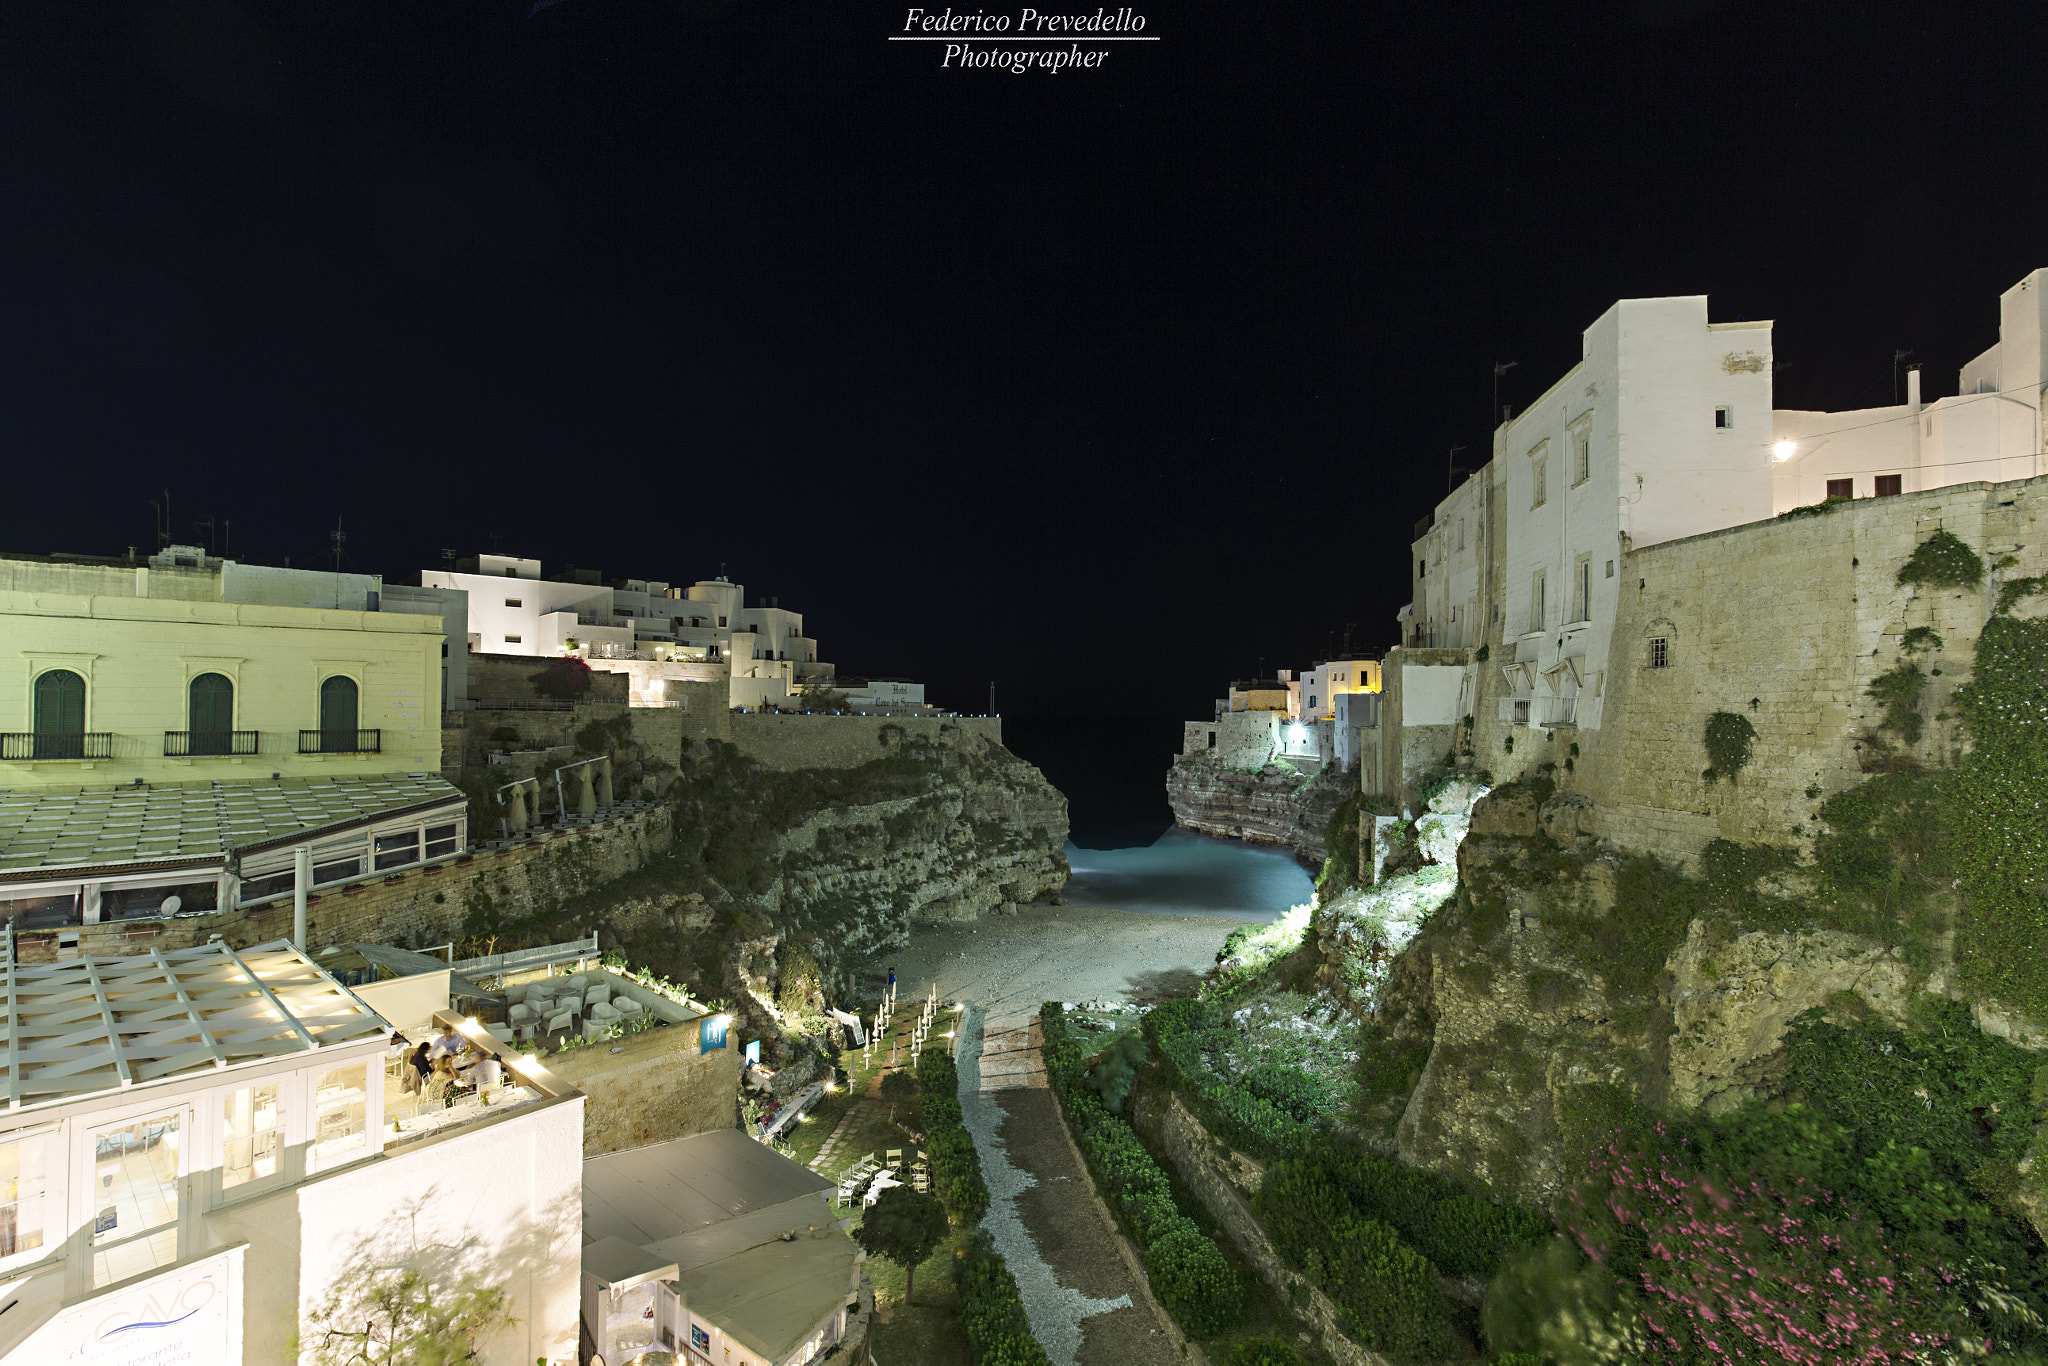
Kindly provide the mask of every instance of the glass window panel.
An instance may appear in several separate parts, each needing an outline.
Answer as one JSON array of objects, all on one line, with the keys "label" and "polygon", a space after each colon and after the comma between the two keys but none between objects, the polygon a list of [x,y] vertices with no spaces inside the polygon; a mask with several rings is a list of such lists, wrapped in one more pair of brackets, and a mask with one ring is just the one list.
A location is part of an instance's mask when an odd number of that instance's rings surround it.
[{"label": "glass window panel", "polygon": [[427,828],[425,832],[425,857],[431,859],[458,852],[460,845],[458,824],[451,823]]},{"label": "glass window panel", "polygon": [[27,930],[81,924],[81,911],[75,893],[58,896],[41,896],[0,900],[0,921],[11,922],[17,930]]},{"label": "glass window panel", "polygon": [[101,900],[101,920],[107,921],[157,917],[184,911],[211,911],[217,908],[218,887],[214,881],[166,886],[135,888],[103,888]]},{"label": "glass window panel", "polygon": [[339,1156],[362,1150],[366,1145],[366,1064],[359,1063],[329,1070],[321,1074],[316,1091],[315,1106],[314,1152],[321,1165]]},{"label": "glass window panel", "polygon": [[413,830],[376,835],[374,845],[374,863],[377,870],[385,870],[419,861],[419,831]]},{"label": "glass window panel", "polygon": [[57,1149],[52,1135],[44,1134],[0,1145],[0,1259],[42,1247],[45,1231],[45,1195],[49,1160]]},{"label": "glass window panel", "polygon": [[293,891],[296,885],[296,874],[292,870],[259,878],[245,880],[242,885],[240,895],[242,903],[246,904],[269,897]]},{"label": "glass window panel", "polygon": [[282,1147],[282,1113],[278,1098],[279,1084],[274,1082],[240,1089],[228,1094],[224,1101],[224,1147],[222,1165],[222,1183],[224,1190],[277,1175]]},{"label": "glass window panel", "polygon": [[104,1128],[95,1132],[91,1235],[95,1286],[125,1279],[176,1261],[180,1192],[179,1151],[182,1111],[173,1111]]}]

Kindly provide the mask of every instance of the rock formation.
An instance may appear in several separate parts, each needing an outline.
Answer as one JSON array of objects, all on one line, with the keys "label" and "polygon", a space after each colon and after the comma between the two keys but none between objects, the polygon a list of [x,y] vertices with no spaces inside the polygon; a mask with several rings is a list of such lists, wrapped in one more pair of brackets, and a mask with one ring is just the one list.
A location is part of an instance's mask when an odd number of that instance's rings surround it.
[{"label": "rock formation", "polygon": [[1332,770],[1308,777],[1289,766],[1270,764],[1253,773],[1221,766],[1211,753],[1180,755],[1168,773],[1166,784],[1169,801],[1178,826],[1203,834],[1287,845],[1304,864],[1319,869],[1326,855],[1325,836],[1331,815],[1356,788],[1355,776]]}]

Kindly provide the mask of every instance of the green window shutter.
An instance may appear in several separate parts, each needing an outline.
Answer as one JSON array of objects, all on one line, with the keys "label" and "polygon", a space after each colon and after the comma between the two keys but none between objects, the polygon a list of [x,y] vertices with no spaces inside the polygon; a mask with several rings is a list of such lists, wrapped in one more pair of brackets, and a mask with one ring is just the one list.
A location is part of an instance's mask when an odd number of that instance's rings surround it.
[{"label": "green window shutter", "polygon": [[358,690],[355,681],[344,676],[332,676],[323,681],[320,692],[320,728],[325,738],[323,748],[333,752],[353,751],[358,725]]},{"label": "green window shutter", "polygon": [[68,670],[50,670],[36,678],[34,690],[34,731],[41,735],[82,735],[85,730],[85,684],[80,676]]},{"label": "green window shutter", "polygon": [[195,733],[224,734],[233,730],[233,684],[228,678],[217,673],[205,673],[194,678],[189,687],[189,730]]}]

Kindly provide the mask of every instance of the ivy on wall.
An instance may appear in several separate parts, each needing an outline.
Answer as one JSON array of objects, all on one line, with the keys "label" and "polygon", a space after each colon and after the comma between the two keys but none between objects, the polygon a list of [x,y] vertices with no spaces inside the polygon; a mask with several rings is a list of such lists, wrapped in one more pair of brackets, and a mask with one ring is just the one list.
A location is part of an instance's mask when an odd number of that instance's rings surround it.
[{"label": "ivy on wall", "polygon": [[1985,570],[1983,558],[1964,541],[1947,530],[1939,530],[1919,546],[1897,573],[1896,582],[1901,586],[1922,585],[1932,588],[1953,587],[1974,587],[1981,583]]},{"label": "ivy on wall", "polygon": [[1740,770],[1750,762],[1757,733],[1747,718],[1733,712],[1717,711],[1707,719],[1703,739],[1712,765],[1701,775],[1709,783],[1725,776],[1733,783]]}]

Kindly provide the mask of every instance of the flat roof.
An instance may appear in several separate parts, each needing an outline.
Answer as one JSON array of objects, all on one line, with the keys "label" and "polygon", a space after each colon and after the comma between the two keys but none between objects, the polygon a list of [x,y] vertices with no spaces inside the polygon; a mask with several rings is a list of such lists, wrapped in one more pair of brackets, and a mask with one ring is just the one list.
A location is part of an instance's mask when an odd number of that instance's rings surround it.
[{"label": "flat roof", "polygon": [[860,1249],[840,1227],[827,1198],[813,1193],[650,1246],[648,1252],[678,1265],[676,1281],[691,1314],[710,1320],[770,1362],[785,1358],[853,1293]]},{"label": "flat roof", "polygon": [[0,967],[4,967],[5,1013],[0,1018],[0,1076],[9,1110],[112,1092],[181,1075],[317,1052],[327,1047],[385,1039],[389,1024],[288,941],[280,940],[238,951],[219,941],[187,949],[33,964],[17,962],[10,935],[0,946]]},{"label": "flat roof", "polygon": [[583,1231],[586,1242],[615,1237],[646,1247],[812,1193],[831,1189],[834,1183],[731,1128],[586,1159],[583,1176]]},{"label": "flat roof", "polygon": [[414,773],[353,777],[22,791],[0,789],[0,878],[115,865],[183,864],[223,858],[235,851],[439,805],[467,801],[461,790],[437,774]]}]

